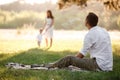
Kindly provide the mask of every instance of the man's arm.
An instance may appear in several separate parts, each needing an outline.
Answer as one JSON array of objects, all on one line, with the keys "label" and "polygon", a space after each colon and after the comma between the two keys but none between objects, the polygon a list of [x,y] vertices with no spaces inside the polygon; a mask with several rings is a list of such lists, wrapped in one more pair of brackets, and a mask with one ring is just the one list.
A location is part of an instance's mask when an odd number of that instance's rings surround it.
[{"label": "man's arm", "polygon": [[79,52],[77,55],[76,53],[76,57],[81,58],[83,58],[85,56]]},{"label": "man's arm", "polygon": [[90,36],[90,33],[86,35],[84,41],[83,47],[80,51],[79,53],[78,51],[78,55],[77,53],[76,57],[81,58],[82,58],[89,52],[90,48],[93,44],[92,40],[93,41],[91,34]]}]

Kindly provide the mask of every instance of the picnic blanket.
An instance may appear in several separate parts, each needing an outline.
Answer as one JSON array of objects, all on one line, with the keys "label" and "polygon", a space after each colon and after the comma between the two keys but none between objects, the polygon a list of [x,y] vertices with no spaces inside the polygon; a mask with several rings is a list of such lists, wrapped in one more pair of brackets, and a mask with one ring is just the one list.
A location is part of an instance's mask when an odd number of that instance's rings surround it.
[{"label": "picnic blanket", "polygon": [[[12,69],[18,69],[31,70],[56,70],[61,69],[56,67],[57,68],[49,68],[42,66],[44,65],[34,64],[30,65],[17,63],[9,62],[11,63],[7,63],[6,66],[7,68]],[[85,71],[87,70],[83,70],[77,67],[71,65],[71,66],[65,68],[61,68],[63,69],[73,71]]]}]

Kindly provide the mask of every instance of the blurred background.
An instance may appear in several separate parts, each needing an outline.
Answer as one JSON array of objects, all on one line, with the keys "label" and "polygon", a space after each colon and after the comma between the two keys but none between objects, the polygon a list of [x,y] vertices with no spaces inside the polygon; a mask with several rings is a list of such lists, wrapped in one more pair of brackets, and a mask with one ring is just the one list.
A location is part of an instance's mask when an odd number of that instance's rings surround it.
[{"label": "blurred background", "polygon": [[[120,80],[120,0],[0,0],[0,80]],[[12,62],[24,64],[40,64],[52,62],[57,60],[67,55],[74,55],[82,48],[83,42],[85,36],[88,31],[84,24],[85,23],[85,19],[89,12],[93,12],[98,15],[99,19],[99,23],[98,25],[108,30],[109,35],[110,34],[112,46],[112,49],[114,57],[113,59],[114,63],[113,71],[107,72],[91,72],[78,72],[71,72],[67,70],[56,70],[50,71],[46,70],[46,71],[42,70],[36,71],[38,70],[19,70],[9,69],[4,66],[8,63]],[[53,45],[49,50],[46,46],[44,38],[43,38],[42,42],[41,47],[38,47],[36,38],[39,32],[39,29],[44,27],[45,20],[46,16],[46,12],[49,8],[52,12],[55,20],[54,27]]]},{"label": "blurred background", "polygon": [[[97,14],[99,17],[99,24],[100,26],[105,28],[108,30],[115,30],[119,31],[120,29],[120,9],[119,11],[120,4],[119,6],[120,1],[118,0],[0,0],[0,29],[13,29],[30,28],[38,29],[42,27],[43,27],[46,15],[46,10],[51,9],[55,18],[55,29],[58,30],[86,30],[85,26],[84,25],[84,21],[86,16],[89,12],[93,12]],[[114,4],[117,5],[118,5],[118,9],[113,7],[108,7],[111,9],[107,9],[105,5],[111,3],[108,1],[118,1],[119,3]],[[80,5],[80,2],[76,2],[77,1],[83,1]],[[77,3],[77,5],[75,4]]]}]

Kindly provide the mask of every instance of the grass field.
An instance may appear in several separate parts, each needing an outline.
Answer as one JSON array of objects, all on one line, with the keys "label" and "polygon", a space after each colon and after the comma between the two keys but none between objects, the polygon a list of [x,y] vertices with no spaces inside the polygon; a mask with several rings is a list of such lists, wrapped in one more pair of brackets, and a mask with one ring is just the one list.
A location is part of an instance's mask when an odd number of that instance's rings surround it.
[{"label": "grass field", "polygon": [[37,41],[31,40],[2,40],[1,38],[0,43],[0,80],[120,80],[120,42],[119,40],[115,41],[112,41],[112,45],[114,57],[114,67],[112,72],[94,72],[90,71],[86,72],[74,72],[67,70],[55,70],[51,71],[43,70],[23,70],[7,69],[5,66],[6,63],[10,62],[14,62],[26,64],[38,64],[52,62],[57,60],[67,55],[75,55],[79,50],[82,46],[82,41],[80,40],[71,39],[65,40],[59,40],[55,39],[53,45],[53,47],[48,50],[44,47],[44,43],[42,46],[42,48],[38,48],[36,42]]},{"label": "grass field", "polygon": [[66,55],[74,55],[78,51],[81,46],[81,41],[77,40],[78,41],[73,40],[69,41],[67,40],[63,40],[55,41],[52,48],[48,50],[45,49],[47,48],[41,48],[43,49],[37,48],[36,43],[35,41],[23,40],[15,40],[6,41],[1,40],[0,47],[0,80],[119,80],[120,78],[120,62],[119,64],[120,58],[120,51],[119,46],[120,48],[120,43],[118,44],[119,40],[118,42],[113,42],[113,46],[114,62],[114,71],[110,72],[73,72],[66,70],[47,71],[43,70],[21,70],[7,69],[5,66],[6,63],[11,62],[16,62],[26,64],[38,64],[52,62],[57,60],[61,58]]}]

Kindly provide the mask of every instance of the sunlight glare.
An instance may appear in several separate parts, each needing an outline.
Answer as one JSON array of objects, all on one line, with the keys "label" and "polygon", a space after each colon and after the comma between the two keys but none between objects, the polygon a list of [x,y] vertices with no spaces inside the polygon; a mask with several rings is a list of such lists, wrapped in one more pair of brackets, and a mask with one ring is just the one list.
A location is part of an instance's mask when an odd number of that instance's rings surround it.
[{"label": "sunlight glare", "polygon": [[[40,4],[38,3],[43,3],[51,1],[53,4],[57,3],[58,0],[21,0],[21,2],[23,2],[31,4],[37,3]],[[5,4],[10,3],[18,0],[0,0],[0,4]]]},{"label": "sunlight glare", "polygon": [[34,4],[35,3],[44,3],[50,1],[55,4],[57,1],[58,0],[25,0],[26,3]]}]

